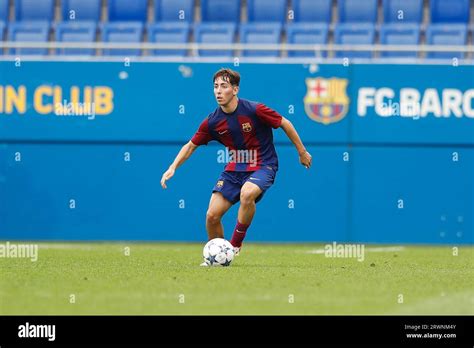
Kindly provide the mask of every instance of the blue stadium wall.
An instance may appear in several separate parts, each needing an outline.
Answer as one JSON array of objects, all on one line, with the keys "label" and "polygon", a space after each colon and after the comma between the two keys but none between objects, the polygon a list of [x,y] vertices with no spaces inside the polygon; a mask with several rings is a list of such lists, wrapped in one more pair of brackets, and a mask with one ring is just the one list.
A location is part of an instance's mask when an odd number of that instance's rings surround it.
[{"label": "blue stadium wall", "polygon": [[[474,199],[474,67],[434,65],[355,65],[243,64],[235,68],[242,73],[240,97],[262,102],[275,109],[292,121],[313,158],[313,166],[309,171],[299,164],[296,151],[281,129],[273,131],[281,165],[275,183],[260,203],[248,237],[250,241],[287,242],[325,241],[384,243],[472,244]],[[133,63],[127,67],[123,63],[81,62],[23,62],[20,68],[11,62],[0,62],[0,240],[129,240],[202,241],[206,239],[205,216],[212,188],[224,165],[217,160],[221,145],[214,142],[199,148],[169,182],[167,191],[160,187],[160,178],[184,143],[190,139],[200,123],[216,106],[213,96],[211,79],[214,72],[225,64]],[[398,103],[401,88],[421,96],[426,117],[386,116],[375,109],[381,103]],[[96,117],[55,115],[55,102],[65,100],[87,101],[85,95],[96,95]],[[320,111],[309,112],[305,105],[309,81],[316,78],[328,90],[319,95]],[[228,238],[235,223],[237,204],[223,220]],[[335,100],[339,100],[340,113],[333,109]],[[326,123],[320,122],[322,112],[328,117]]]}]

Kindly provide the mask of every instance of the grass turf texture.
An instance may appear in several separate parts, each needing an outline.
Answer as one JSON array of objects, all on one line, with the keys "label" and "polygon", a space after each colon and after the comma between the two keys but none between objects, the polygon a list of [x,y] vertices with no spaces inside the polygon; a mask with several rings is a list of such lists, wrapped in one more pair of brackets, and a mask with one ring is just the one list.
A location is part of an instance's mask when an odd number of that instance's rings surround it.
[{"label": "grass turf texture", "polygon": [[[310,252],[324,247],[315,244],[277,245],[245,243],[240,256],[236,257],[229,268],[199,267],[203,245],[199,244],[48,243],[39,243],[38,262],[16,258],[0,258],[0,315],[64,314],[68,315],[97,314],[203,315],[208,314],[226,315],[243,314],[255,315],[396,314],[474,314],[474,249],[470,247],[459,247],[458,256],[453,256],[453,249],[449,246],[434,247],[410,246],[397,251],[381,252],[371,251],[371,246],[366,245],[364,262],[360,262],[355,258],[330,258]],[[125,256],[124,249],[130,247],[130,256]],[[399,303],[399,294],[403,294],[403,303]],[[75,303],[70,303],[72,293],[75,297]]]}]

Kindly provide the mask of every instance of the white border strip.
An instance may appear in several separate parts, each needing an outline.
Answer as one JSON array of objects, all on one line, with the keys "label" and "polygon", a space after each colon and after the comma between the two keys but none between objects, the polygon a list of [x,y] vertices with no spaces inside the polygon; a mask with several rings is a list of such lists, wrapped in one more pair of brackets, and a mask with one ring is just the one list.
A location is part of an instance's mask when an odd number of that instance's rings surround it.
[{"label": "white border strip", "polygon": [[[369,247],[365,248],[365,251],[372,252],[395,252],[404,251],[406,247],[400,246],[394,246],[392,247]],[[304,253],[311,254],[325,254],[325,250],[323,249],[314,249],[312,250],[307,251]],[[344,245],[344,243],[340,243],[340,245]]]}]

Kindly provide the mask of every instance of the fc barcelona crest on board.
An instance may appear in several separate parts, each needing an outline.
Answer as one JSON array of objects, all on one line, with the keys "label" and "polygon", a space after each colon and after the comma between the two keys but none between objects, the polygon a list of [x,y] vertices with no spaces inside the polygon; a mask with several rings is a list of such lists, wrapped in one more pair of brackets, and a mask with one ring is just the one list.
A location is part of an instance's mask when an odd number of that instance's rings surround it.
[{"label": "fc barcelona crest on board", "polygon": [[348,79],[332,78],[327,79],[323,78],[307,78],[306,81],[307,89],[307,93],[304,99],[305,110],[307,115],[314,121],[322,123],[326,125],[337,122],[344,118],[348,111],[349,103],[349,99],[346,91],[348,83]]}]

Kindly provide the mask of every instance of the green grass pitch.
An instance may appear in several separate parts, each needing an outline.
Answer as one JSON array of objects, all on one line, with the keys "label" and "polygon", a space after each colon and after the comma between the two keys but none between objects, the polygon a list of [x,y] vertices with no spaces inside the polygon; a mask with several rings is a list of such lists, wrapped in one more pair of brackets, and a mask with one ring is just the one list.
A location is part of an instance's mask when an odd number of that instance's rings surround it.
[{"label": "green grass pitch", "polygon": [[330,258],[316,251],[325,247],[320,244],[245,244],[240,255],[236,257],[230,267],[199,267],[203,244],[125,243],[39,243],[38,261],[16,258],[0,258],[0,315],[7,315],[138,315],[326,315],[379,314],[383,315],[412,314],[474,314],[474,251],[472,247],[459,247],[457,256],[453,254],[453,246],[410,246],[389,249],[366,245],[364,262],[360,262],[355,258]]}]

